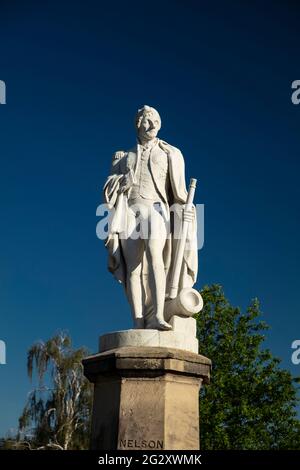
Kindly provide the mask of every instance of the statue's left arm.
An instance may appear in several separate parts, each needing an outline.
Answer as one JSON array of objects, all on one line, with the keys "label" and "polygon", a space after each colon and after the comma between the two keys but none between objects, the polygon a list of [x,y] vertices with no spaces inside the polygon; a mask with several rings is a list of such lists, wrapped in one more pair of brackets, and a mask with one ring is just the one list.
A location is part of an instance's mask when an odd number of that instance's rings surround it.
[{"label": "statue's left arm", "polygon": [[[177,227],[181,226],[184,215],[184,208],[187,198],[187,192],[185,176],[185,164],[183,156],[180,150],[166,143],[165,151],[167,151],[169,158],[169,172],[173,198],[174,208],[174,217],[177,221]],[[184,261],[185,265],[181,277],[180,282],[181,288],[186,287],[191,287],[196,281],[198,266],[197,233],[197,225],[196,212],[194,208],[194,213],[190,220],[187,240],[184,253]],[[175,248],[177,240],[174,240],[173,247]],[[176,221],[173,225],[176,226]]]}]

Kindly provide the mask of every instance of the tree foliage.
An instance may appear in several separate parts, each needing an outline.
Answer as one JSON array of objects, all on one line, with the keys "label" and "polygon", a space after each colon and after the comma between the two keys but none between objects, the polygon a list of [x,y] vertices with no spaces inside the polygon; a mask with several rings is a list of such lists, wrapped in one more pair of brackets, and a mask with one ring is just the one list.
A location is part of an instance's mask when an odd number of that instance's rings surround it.
[{"label": "tree foliage", "polygon": [[28,352],[27,365],[28,374],[31,380],[35,371],[36,372],[38,384],[30,394],[27,403],[19,420],[20,433],[23,437],[20,441],[24,448],[57,449],[65,450],[70,449],[81,449],[88,448],[90,421],[90,414],[92,398],[92,390],[91,386],[83,374],[82,360],[87,352],[84,348],[73,349],[70,337],[66,334],[60,333],[45,342],[38,342],[31,347]]},{"label": "tree foliage", "polygon": [[280,367],[280,360],[274,358],[269,350],[263,348],[264,334],[268,327],[260,318],[260,307],[257,299],[253,300],[245,313],[229,304],[220,285],[214,285],[209,287],[205,287],[201,293],[204,301],[204,308],[197,316],[197,325],[200,353],[212,359],[213,366],[211,384],[201,389],[200,398],[201,449],[300,449],[300,425],[296,416],[297,394],[297,379],[293,379],[290,372]]}]

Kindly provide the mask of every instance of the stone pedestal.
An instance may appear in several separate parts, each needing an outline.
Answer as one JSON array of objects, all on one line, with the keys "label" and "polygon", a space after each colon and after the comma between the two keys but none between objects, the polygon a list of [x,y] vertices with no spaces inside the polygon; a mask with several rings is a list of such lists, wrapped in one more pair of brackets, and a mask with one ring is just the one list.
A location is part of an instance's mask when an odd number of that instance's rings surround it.
[{"label": "stone pedestal", "polygon": [[202,383],[209,383],[211,366],[211,361],[206,357],[184,350],[159,347],[140,347],[123,347],[103,352],[87,358],[83,361],[85,374],[88,379],[95,384],[92,426],[91,448],[99,450],[144,450],[148,449],[157,450],[190,450],[199,449],[199,390]]},{"label": "stone pedestal", "polygon": [[196,353],[198,353],[198,340],[196,337],[196,320],[193,318],[186,318],[175,315],[168,321],[172,327],[172,331],[162,331],[151,329],[134,329],[118,331],[110,333],[100,336],[99,341],[99,352],[115,349],[122,347],[159,347],[180,349]]}]

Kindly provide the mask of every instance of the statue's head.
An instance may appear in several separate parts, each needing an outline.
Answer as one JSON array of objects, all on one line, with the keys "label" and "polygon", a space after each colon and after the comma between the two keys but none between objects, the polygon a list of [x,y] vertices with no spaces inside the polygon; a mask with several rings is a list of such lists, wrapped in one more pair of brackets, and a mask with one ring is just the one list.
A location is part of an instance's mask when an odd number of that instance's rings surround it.
[{"label": "statue's head", "polygon": [[139,109],[136,115],[135,122],[136,127],[138,136],[141,140],[150,140],[154,139],[157,135],[161,127],[161,119],[159,113],[153,108],[149,106],[145,105],[140,109]]}]

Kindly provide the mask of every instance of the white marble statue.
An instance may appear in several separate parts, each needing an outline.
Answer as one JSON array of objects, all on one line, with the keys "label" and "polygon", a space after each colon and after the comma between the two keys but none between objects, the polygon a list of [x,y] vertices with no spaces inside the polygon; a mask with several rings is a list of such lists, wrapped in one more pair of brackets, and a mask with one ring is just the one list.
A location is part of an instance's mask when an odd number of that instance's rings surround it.
[{"label": "white marble statue", "polygon": [[[153,107],[146,106],[138,110],[136,117],[137,143],[130,151],[118,151],[113,156],[111,173],[104,186],[104,198],[112,214],[109,235],[105,243],[109,253],[109,269],[124,286],[131,307],[135,329],[172,330],[169,321],[172,315],[188,316],[200,310],[201,297],[192,287],[196,280],[198,263],[196,235],[196,219],[194,207],[186,203],[188,194],[185,179],[184,159],[180,150],[157,137],[162,122],[158,113]],[[182,228],[185,223],[187,236],[182,244],[182,257],[177,258]],[[175,271],[177,272],[176,298],[170,294]]]}]

